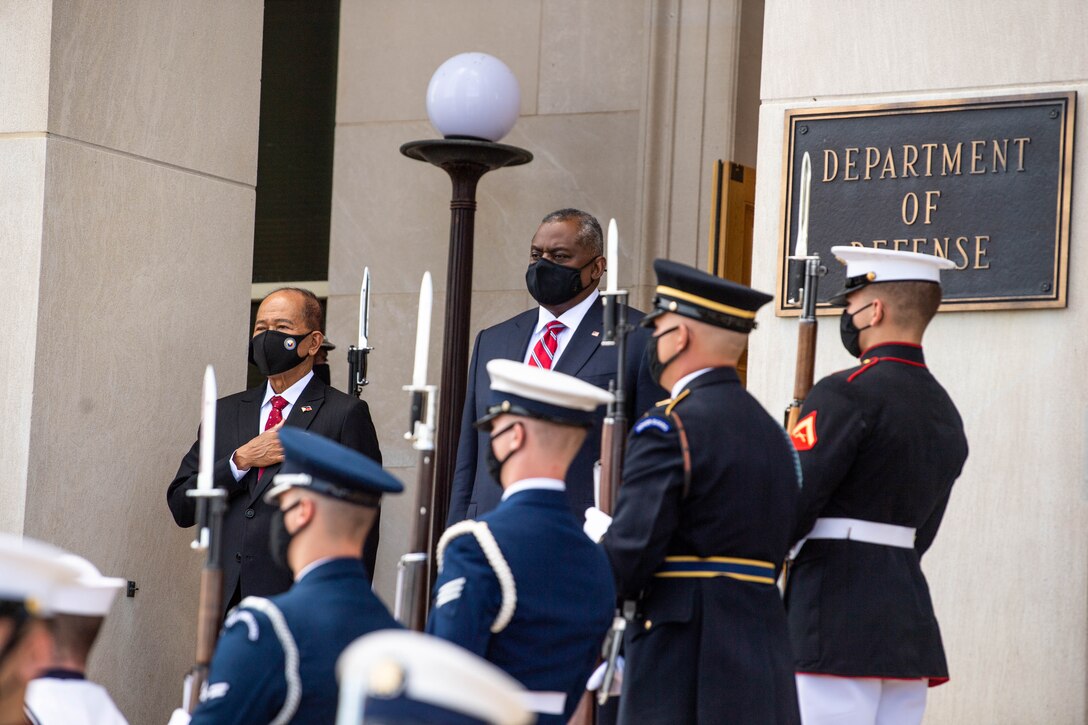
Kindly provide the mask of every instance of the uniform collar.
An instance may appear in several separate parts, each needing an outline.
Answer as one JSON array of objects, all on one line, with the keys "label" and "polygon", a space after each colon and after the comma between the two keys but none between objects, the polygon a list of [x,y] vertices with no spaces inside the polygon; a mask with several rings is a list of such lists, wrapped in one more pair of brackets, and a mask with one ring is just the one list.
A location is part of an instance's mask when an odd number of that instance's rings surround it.
[{"label": "uniform collar", "polygon": [[672,388],[670,395],[671,398],[675,398],[694,380],[700,376],[712,370],[714,368],[707,367],[688,374],[678,380]]},{"label": "uniform collar", "polygon": [[524,491],[535,490],[540,490],[557,491],[562,492],[566,490],[565,483],[561,480],[549,478],[527,478],[517,482],[505,489],[502,495],[501,500],[505,501],[512,496]]},{"label": "uniform collar", "polygon": [[870,347],[863,352],[859,359],[859,363],[864,365],[876,358],[894,358],[925,365],[925,360],[922,346],[915,343],[903,342],[887,342]]}]

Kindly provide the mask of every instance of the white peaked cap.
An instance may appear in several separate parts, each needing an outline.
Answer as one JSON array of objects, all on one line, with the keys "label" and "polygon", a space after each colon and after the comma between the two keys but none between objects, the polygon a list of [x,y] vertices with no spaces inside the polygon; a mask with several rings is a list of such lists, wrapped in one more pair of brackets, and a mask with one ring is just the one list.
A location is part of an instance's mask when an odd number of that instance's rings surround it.
[{"label": "white peaked cap", "polygon": [[590,413],[613,400],[613,394],[596,386],[567,374],[532,366],[512,360],[496,359],[488,362],[486,367],[491,380],[491,391],[498,393],[503,393],[561,408]]},{"label": "white peaked cap", "polygon": [[523,704],[524,689],[519,682],[494,665],[460,647],[433,636],[411,631],[390,629],[371,633],[356,640],[344,650],[337,662],[337,677],[340,684],[340,723],[346,712],[359,713],[366,697],[402,697],[498,725],[521,725],[533,722],[534,717]]},{"label": "white peaked cap", "polygon": [[64,562],[78,569],[80,574],[76,582],[59,588],[52,597],[51,606],[54,613],[103,617],[108,614],[118,591],[126,586],[127,580],[120,578],[104,577],[90,561],[73,554],[64,554],[61,558]]},{"label": "white peaked cap", "polygon": [[955,263],[945,258],[933,255],[911,252],[850,246],[833,246],[830,252],[846,266],[846,278],[872,274],[870,283],[898,281],[913,281],[940,282],[940,270],[955,268]]},{"label": "white peaked cap", "polygon": [[10,534],[0,534],[0,600],[22,602],[32,614],[41,616],[53,614],[53,600],[60,589],[75,582],[82,572],[69,562],[64,561],[65,552],[57,547],[32,539]]}]

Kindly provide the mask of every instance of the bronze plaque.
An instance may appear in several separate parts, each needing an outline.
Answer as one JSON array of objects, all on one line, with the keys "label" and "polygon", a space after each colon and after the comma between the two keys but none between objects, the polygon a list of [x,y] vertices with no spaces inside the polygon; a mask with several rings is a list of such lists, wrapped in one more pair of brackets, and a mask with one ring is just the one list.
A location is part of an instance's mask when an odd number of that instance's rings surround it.
[{"label": "bronze plaque", "polygon": [[784,210],[779,247],[776,315],[798,314],[798,308],[786,302],[791,296],[787,256],[795,251],[802,157],[807,150],[812,162],[808,252],[819,254],[828,271],[818,287],[820,307],[843,286],[844,268],[829,251],[833,245],[856,245],[936,254],[953,260],[957,268],[943,273],[944,309],[990,309],[1058,307],[1066,306],[1075,98],[1075,91],[990,98],[945,100],[888,105],[795,109],[787,111],[783,186]]}]

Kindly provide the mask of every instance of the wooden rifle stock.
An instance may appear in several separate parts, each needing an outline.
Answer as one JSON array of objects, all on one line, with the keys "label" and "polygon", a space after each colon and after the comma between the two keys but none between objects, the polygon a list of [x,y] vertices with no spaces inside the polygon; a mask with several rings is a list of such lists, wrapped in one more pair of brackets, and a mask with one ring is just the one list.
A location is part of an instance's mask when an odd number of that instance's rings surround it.
[{"label": "wooden rifle stock", "polygon": [[431,558],[430,536],[433,526],[433,510],[432,501],[435,466],[434,421],[436,387],[428,386],[418,389],[408,386],[411,396],[412,433],[407,434],[419,454],[416,497],[410,532],[409,551],[401,557],[398,563],[394,611],[395,618],[406,627],[421,632],[425,630],[429,601],[428,587],[430,580]]},{"label": "wooden rifle stock", "polygon": [[201,571],[198,611],[195,663],[191,671],[190,697],[188,703],[190,713],[194,711],[199,701],[199,695],[207,679],[211,661],[215,650],[221,620],[222,604],[223,573],[220,567],[212,568],[206,567]]},{"label": "wooden rifle stock", "polygon": [[811,319],[801,319],[798,328],[798,344],[793,393],[793,398],[787,410],[786,431],[791,432],[798,422],[802,406],[814,383],[814,371],[817,336],[817,323],[815,317]]}]

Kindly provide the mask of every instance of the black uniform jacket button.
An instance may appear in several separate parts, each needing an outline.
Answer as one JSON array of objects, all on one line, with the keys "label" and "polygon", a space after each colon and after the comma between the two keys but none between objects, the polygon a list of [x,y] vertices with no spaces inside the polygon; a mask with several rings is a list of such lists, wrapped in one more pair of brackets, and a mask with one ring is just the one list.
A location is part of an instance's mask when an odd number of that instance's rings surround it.
[{"label": "black uniform jacket button", "polygon": [[250,519],[254,517],[255,513],[254,509],[250,508],[245,511],[245,517]]}]

